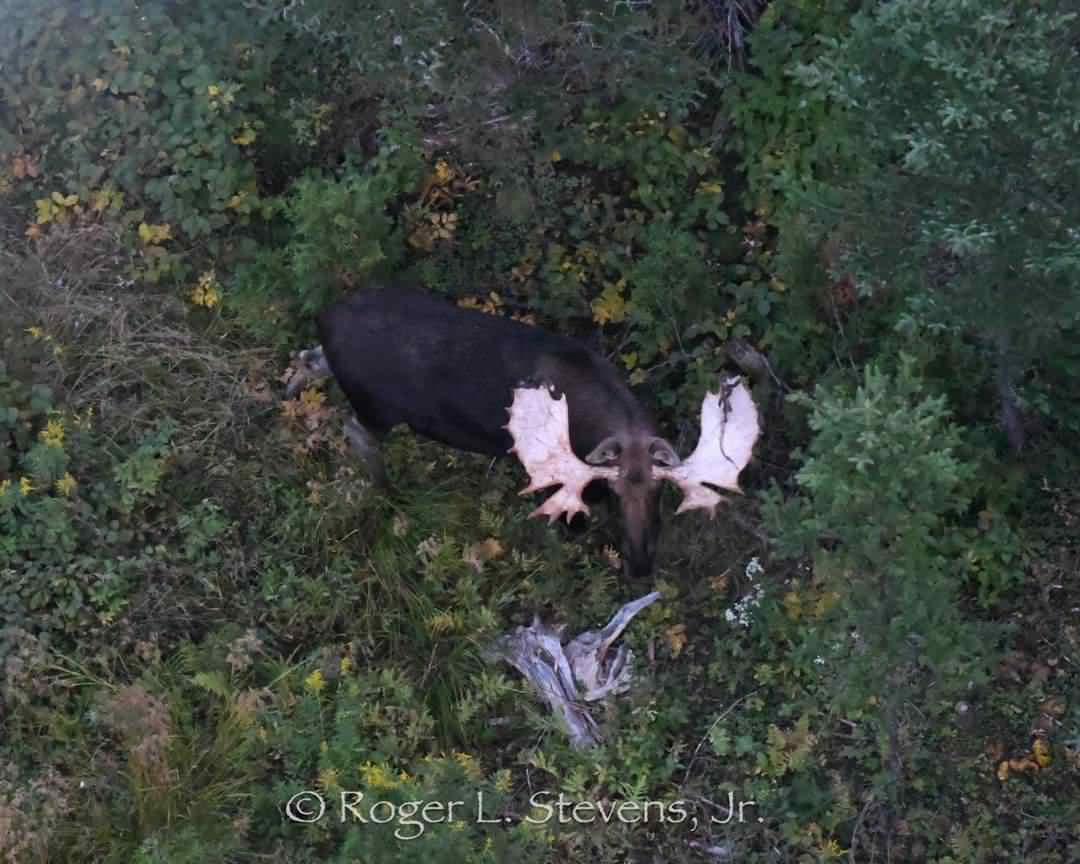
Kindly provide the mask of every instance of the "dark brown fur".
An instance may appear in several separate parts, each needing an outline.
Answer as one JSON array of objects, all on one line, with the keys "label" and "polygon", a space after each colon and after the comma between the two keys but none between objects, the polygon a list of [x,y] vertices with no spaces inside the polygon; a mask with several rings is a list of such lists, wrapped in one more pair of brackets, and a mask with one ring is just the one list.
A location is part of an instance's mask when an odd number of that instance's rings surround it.
[{"label": "dark brown fur", "polygon": [[605,441],[606,463],[620,465],[621,476],[611,484],[619,499],[624,521],[624,559],[629,576],[644,577],[651,571],[658,531],[658,483],[652,476],[653,440],[658,434],[654,419],[639,403],[612,364],[575,340],[504,318],[466,309],[411,289],[381,288],[356,293],[322,311],[317,323],[327,363],[364,427],[378,438],[402,422],[419,434],[458,449],[504,457],[513,443],[505,427],[514,387],[523,382],[549,382],[567,396],[571,445],[576,455],[585,461]]}]

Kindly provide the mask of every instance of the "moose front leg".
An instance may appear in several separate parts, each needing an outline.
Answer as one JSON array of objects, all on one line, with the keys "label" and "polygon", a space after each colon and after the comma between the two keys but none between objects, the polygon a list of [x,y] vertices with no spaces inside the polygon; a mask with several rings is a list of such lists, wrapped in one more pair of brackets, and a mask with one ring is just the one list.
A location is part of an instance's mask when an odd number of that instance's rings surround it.
[{"label": "moose front leg", "polygon": [[354,453],[365,463],[372,482],[380,488],[387,488],[388,482],[385,467],[380,448],[378,439],[371,431],[361,424],[356,417],[351,416],[344,422],[344,433],[349,444]]},{"label": "moose front leg", "polygon": [[313,348],[301,351],[295,355],[293,373],[286,386],[286,398],[290,400],[312,383],[327,377],[332,374],[327,362],[322,346],[318,345]]}]

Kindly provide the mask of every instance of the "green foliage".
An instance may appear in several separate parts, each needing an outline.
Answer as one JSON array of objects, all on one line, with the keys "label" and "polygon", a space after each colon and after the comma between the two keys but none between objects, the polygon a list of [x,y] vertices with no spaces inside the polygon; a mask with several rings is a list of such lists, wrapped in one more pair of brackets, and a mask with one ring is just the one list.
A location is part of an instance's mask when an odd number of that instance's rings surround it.
[{"label": "green foliage", "polygon": [[[165,467],[168,438],[172,433],[168,420],[136,446],[129,456],[115,460],[110,472],[101,462],[90,463],[87,457],[102,447],[88,427],[88,418],[66,418],[47,401],[47,390],[26,387],[33,395],[27,409],[17,401],[7,403],[4,410],[25,416],[15,434],[31,446],[15,449],[12,476],[0,481],[0,592],[5,626],[19,626],[63,640],[75,637],[86,628],[94,630],[113,622],[126,604],[130,590],[139,581],[141,569],[154,565],[155,553],[144,551],[132,558],[110,555],[108,549],[124,549],[133,532],[118,528],[115,520],[137,518],[157,492]],[[24,433],[40,425],[36,440]],[[91,520],[100,520],[106,530],[97,530]]]},{"label": "green foliage", "polygon": [[[250,859],[447,861],[688,860],[718,846],[737,859],[926,861],[1075,860],[1075,655],[1076,468],[1069,437],[1042,463],[1001,462],[988,419],[987,359],[1023,404],[1068,430],[1076,376],[1074,214],[1075,24],[1061,0],[1015,11],[1002,4],[777,0],[753,33],[749,69],[721,76],[702,49],[725,14],[749,21],[753,4],[486,2],[452,5],[266,0],[241,4],[19,1],[5,6],[0,58],[0,859],[158,862]],[[620,637],[636,654],[630,691],[590,709],[605,734],[602,747],[579,752],[514,671],[483,659],[490,640],[539,614],[575,633],[601,626],[620,604],[648,589],[618,579],[618,519],[601,504],[585,532],[528,520],[520,466],[456,453],[401,431],[384,442],[392,489],[374,490],[343,450],[335,388],[279,405],[280,348],[295,348],[321,305],[374,279],[415,282],[467,305],[587,338],[621,366],[679,442],[695,438],[699,397],[744,342],[767,354],[778,386],[817,390],[784,404],[760,400],[765,432],[745,484],[790,483],[795,494],[766,496],[768,544],[744,501],[713,520],[667,514],[656,576],[662,597]],[[338,821],[337,792],[353,789],[375,802],[485,800],[484,814],[510,823],[431,824],[417,840],[401,840],[402,825]],[[685,801],[699,824],[530,824],[534,791],[586,802]],[[284,818],[285,802],[304,789],[324,796],[330,817],[308,826]],[[747,824],[720,824],[728,793],[757,802]],[[997,677],[985,675],[999,636],[1010,645]]]},{"label": "green foliage", "polygon": [[845,114],[831,102],[826,88],[815,86],[797,73],[815,60],[848,32],[854,4],[848,0],[782,0],[769,4],[750,37],[752,69],[735,73],[724,95],[734,133],[729,141],[742,161],[753,204],[772,215],[780,208],[790,219],[801,205],[804,186],[821,181],[830,171],[857,159],[862,155],[847,129]]},{"label": "green foliage", "polygon": [[118,507],[127,516],[137,503],[157,493],[161,480],[165,474],[169,440],[176,431],[176,423],[167,419],[153,432],[143,437],[132,453],[114,468],[113,477],[118,487]]},{"label": "green foliage", "polygon": [[571,7],[549,0],[532,3],[486,2],[470,7],[467,14],[436,6],[408,7],[382,0],[358,8],[327,0],[315,0],[300,8],[279,0],[265,0],[260,4],[263,22],[282,20],[299,36],[318,39],[322,48],[319,72],[331,89],[348,81],[358,100],[381,100],[388,115],[435,119],[442,134],[468,161],[481,160],[504,178],[513,178],[529,159],[525,145],[537,129],[553,130],[582,109],[631,102],[636,110],[667,110],[683,118],[703,97],[703,79],[709,78],[709,62],[692,51],[701,22],[679,3],[657,3],[647,8],[631,4],[614,7],[594,0]]},{"label": "green foliage", "polygon": [[842,668],[834,680],[839,710],[860,712],[873,722],[880,737],[883,782],[896,783],[903,762],[912,757],[899,742],[899,706],[906,700],[920,698],[931,681],[939,694],[962,693],[979,677],[987,656],[986,631],[960,616],[958,603],[964,575],[959,550],[951,535],[969,507],[974,466],[961,459],[961,431],[950,422],[943,397],[928,395],[910,357],[902,357],[899,371],[893,377],[870,365],[854,394],[840,388],[819,387],[812,398],[804,393],[791,398],[811,411],[809,424],[814,434],[795,479],[803,493],[785,503],[775,487],[765,498],[766,514],[789,555],[810,551],[824,588],[838,597],[829,615],[800,634],[806,651],[820,656],[825,664]]},{"label": "green foliage", "polygon": [[270,74],[283,48],[281,28],[253,29],[248,13],[239,6],[224,12],[214,4],[138,4],[123,0],[97,0],[82,4],[17,2],[8,5],[0,48],[5,74],[0,82],[0,156],[24,156],[50,184],[43,191],[59,189],[89,199],[93,191],[114,188],[127,195],[131,226],[140,221],[170,225],[175,239],[197,240],[246,219],[256,201],[256,166],[249,154],[263,124],[259,117],[273,102]]},{"label": "green foliage", "polygon": [[453,295],[478,294],[489,311],[534,310],[555,328],[579,333],[598,328],[619,345],[618,357],[633,385],[648,383],[665,407],[688,404],[707,386],[713,386],[726,340],[759,332],[783,286],[772,283],[753,249],[748,257],[738,230],[731,222],[725,166],[704,134],[665,111],[639,111],[632,99],[612,107],[584,109],[581,119],[545,136],[531,173],[514,178],[498,178],[459,201],[459,228],[452,242],[436,249],[416,270],[432,285]]},{"label": "green foliage", "polygon": [[418,183],[420,164],[414,146],[388,133],[378,154],[362,170],[349,167],[336,176],[306,176],[295,182],[282,206],[289,239],[282,247],[261,249],[237,270],[228,305],[240,313],[247,327],[270,338],[287,342],[290,333],[281,329],[282,320],[305,320],[340,295],[342,287],[386,276],[402,266],[405,226],[388,211],[393,200]]},{"label": "green foliage", "polygon": [[[1073,190],[1080,182],[1080,164],[1074,144],[1076,123],[1080,120],[1080,75],[1075,46],[1080,20],[1070,2],[1044,3],[1034,10],[1021,10],[1008,3],[951,2],[942,6],[915,1],[874,5],[852,18],[850,33],[829,43],[819,55],[791,70],[807,98],[826,100],[844,114],[844,131],[859,160],[836,155],[826,159],[816,187],[805,201],[817,236],[843,231],[842,255],[836,266],[853,274],[863,296],[898,292],[907,306],[895,322],[902,335],[918,324],[938,333],[957,332],[978,340],[985,360],[979,378],[994,378],[999,400],[1007,411],[1025,395],[1023,376],[1034,367],[1040,369],[1039,390],[1056,381],[1056,418],[1075,427],[1076,403],[1062,387],[1075,367],[1074,346],[1080,317],[1080,272],[1074,227],[1080,218]],[[1015,445],[1021,433],[1009,430]],[[797,184],[784,184],[797,195]]]},{"label": "green foliage", "polygon": [[[458,750],[445,755],[433,749],[434,720],[405,676],[390,667],[377,671],[358,670],[348,654],[332,667],[318,668],[299,681],[299,675],[281,684],[297,694],[289,700],[281,699],[261,715],[267,746],[282,752],[284,778],[254,797],[254,819],[275,837],[289,838],[292,831],[276,817],[281,801],[312,803],[316,789],[332,810],[338,810],[344,789],[365,823],[360,825],[350,810],[306,833],[305,847],[348,860],[358,855],[379,860],[461,861],[499,861],[502,854],[539,852],[541,837],[523,827],[507,834],[477,820],[477,802],[483,803],[483,818],[492,819],[506,804],[509,786],[484,772],[477,758]],[[395,808],[405,808],[409,801],[464,801],[451,821],[416,818],[371,825],[371,806],[380,801],[391,802]],[[363,789],[361,797],[350,793]]]},{"label": "green foliage", "polygon": [[945,515],[961,511],[967,504],[960,491],[971,478],[973,468],[960,462],[955,452],[960,443],[959,429],[947,423],[947,409],[942,398],[922,395],[923,386],[910,358],[904,358],[896,380],[874,367],[867,368],[863,382],[852,396],[819,388],[813,397],[800,393],[792,401],[811,410],[809,425],[815,434],[796,479],[814,504],[800,516],[798,534],[786,530],[783,535],[795,543],[808,544],[823,536],[839,543],[852,554],[859,554],[875,571],[890,564],[895,546],[910,535],[921,540],[935,532]]}]

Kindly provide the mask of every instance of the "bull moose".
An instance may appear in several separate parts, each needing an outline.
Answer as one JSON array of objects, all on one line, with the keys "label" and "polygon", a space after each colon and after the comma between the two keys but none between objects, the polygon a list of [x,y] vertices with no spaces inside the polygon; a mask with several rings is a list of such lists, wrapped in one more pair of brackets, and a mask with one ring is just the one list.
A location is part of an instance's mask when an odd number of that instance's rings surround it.
[{"label": "bull moose", "polygon": [[496,456],[515,453],[531,478],[521,495],[560,484],[561,488],[530,515],[546,515],[550,521],[589,510],[582,499],[585,487],[594,480],[605,480],[619,500],[623,524],[622,556],[627,577],[644,578],[651,572],[659,529],[659,492],[662,479],[677,483],[685,495],[678,512],[702,507],[712,515],[723,498],[712,487],[739,492],[738,475],[749,460],[759,432],[758,413],[746,385],[732,379],[703,400],[699,443],[688,460],[681,460],[671,443],[660,436],[653,416],[638,402],[612,364],[576,340],[506,318],[467,309],[415,290],[380,287],[358,292],[325,308],[316,319],[321,345],[299,353],[299,368],[287,385],[289,399],[311,381],[333,375],[356,414],[345,423],[345,435],[377,483],[385,483],[385,473],[378,442],[392,427],[404,423],[416,433],[457,449]]}]

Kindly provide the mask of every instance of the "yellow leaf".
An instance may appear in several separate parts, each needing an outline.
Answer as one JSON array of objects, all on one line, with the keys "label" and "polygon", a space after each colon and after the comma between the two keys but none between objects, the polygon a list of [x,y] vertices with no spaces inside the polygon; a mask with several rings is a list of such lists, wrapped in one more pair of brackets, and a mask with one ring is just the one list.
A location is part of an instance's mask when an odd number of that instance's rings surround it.
[{"label": "yellow leaf", "polygon": [[686,628],[684,624],[675,624],[665,630],[665,637],[667,641],[673,657],[678,657],[681,652],[687,643]]},{"label": "yellow leaf", "polygon": [[623,293],[626,286],[625,277],[614,283],[605,283],[605,288],[600,297],[593,301],[592,306],[594,320],[598,323],[603,324],[609,322],[618,323],[625,319],[627,305]]},{"label": "yellow leaf", "polygon": [[35,205],[37,212],[35,221],[39,226],[53,221],[56,214],[56,210],[55,206],[51,200],[47,198],[35,200]]},{"label": "yellow leaf", "polygon": [[138,236],[146,246],[159,244],[167,240],[171,239],[171,226],[167,224],[155,225],[143,222],[138,225]]},{"label": "yellow leaf", "polygon": [[1039,771],[1039,763],[1026,756],[1021,758],[1004,760],[998,765],[997,775],[998,779],[1003,782],[1009,778],[1010,774],[1014,772],[1021,773],[1026,773],[1030,771]]},{"label": "yellow leaf", "polygon": [[257,134],[254,129],[245,124],[238,132],[233,135],[231,140],[236,144],[243,146],[251,145],[257,138]]},{"label": "yellow leaf", "polygon": [[471,754],[454,750],[453,755],[454,759],[459,763],[464,770],[467,777],[473,780],[479,780],[483,775],[481,767],[474,756]]},{"label": "yellow leaf", "polygon": [[191,299],[194,304],[212,308],[220,303],[220,293],[214,270],[210,269],[201,274],[197,284],[192,291]]},{"label": "yellow leaf", "polygon": [[218,305],[221,299],[220,294],[215,285],[204,285],[200,283],[192,290],[191,299],[193,304],[208,308],[212,308]]},{"label": "yellow leaf", "polygon": [[432,634],[440,635],[449,633],[457,629],[459,622],[457,617],[452,612],[444,611],[436,613],[428,618],[427,623],[428,628]]},{"label": "yellow leaf", "polygon": [[623,361],[624,365],[627,370],[632,370],[637,366],[638,358],[637,352],[628,352],[620,355],[621,360]]},{"label": "yellow leaf", "polygon": [[313,387],[309,387],[301,393],[300,400],[302,407],[308,411],[318,410],[325,402],[326,395]]},{"label": "yellow leaf", "polygon": [[106,90],[109,86],[109,81],[99,77],[94,79],[91,83],[95,90],[100,93]]},{"label": "yellow leaf", "polygon": [[1051,761],[1050,749],[1048,744],[1045,739],[1040,737],[1035,740],[1033,744],[1032,751],[1034,759],[1039,768],[1044,768],[1048,767]]},{"label": "yellow leaf", "polygon": [[321,670],[316,669],[304,679],[304,688],[316,696],[325,688],[326,683]]},{"label": "yellow leaf", "polygon": [[68,497],[77,485],[77,481],[69,472],[65,472],[64,476],[55,482],[55,488],[58,493],[66,497]]},{"label": "yellow leaf", "polygon": [[557,150],[553,150],[550,156],[550,161],[557,162],[561,161],[561,153]]},{"label": "yellow leaf", "polygon": [[364,785],[377,789],[393,789],[399,787],[401,782],[382,766],[369,761],[360,766],[360,772]]},{"label": "yellow leaf", "polygon": [[487,561],[500,557],[504,550],[502,545],[494,536],[483,541],[472,544],[466,547],[463,553],[463,561],[471,566],[479,573]]},{"label": "yellow leaf", "polygon": [[292,420],[299,419],[301,412],[301,405],[298,399],[286,400],[281,403],[281,411],[283,415]]},{"label": "yellow leaf", "polygon": [[51,419],[47,423],[46,428],[39,431],[39,439],[49,447],[56,449],[62,448],[65,432],[64,426],[61,420]]},{"label": "yellow leaf", "polygon": [[446,185],[453,177],[453,171],[445,160],[438,160],[435,167],[434,182],[440,185]]}]

